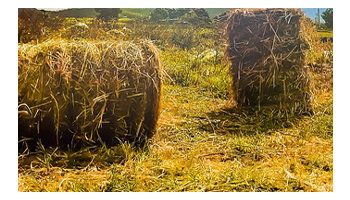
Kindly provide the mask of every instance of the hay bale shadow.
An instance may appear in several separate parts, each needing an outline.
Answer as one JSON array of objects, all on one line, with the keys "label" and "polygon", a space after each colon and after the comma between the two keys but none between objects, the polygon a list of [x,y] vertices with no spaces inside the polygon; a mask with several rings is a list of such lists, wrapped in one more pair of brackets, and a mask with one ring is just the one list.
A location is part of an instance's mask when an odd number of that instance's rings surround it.
[{"label": "hay bale shadow", "polygon": [[254,110],[250,107],[243,107],[239,108],[235,107],[236,108],[223,108],[218,111],[213,111],[205,114],[205,117],[197,117],[200,122],[200,129],[211,132],[217,134],[227,134],[239,136],[250,136],[258,134],[263,134],[270,135],[274,132],[286,128],[290,128],[300,120],[304,117],[310,115],[306,113],[298,114],[290,113],[275,109],[271,107],[266,107],[259,110]]},{"label": "hay bale shadow", "polygon": [[54,169],[63,168],[66,170],[73,169],[81,171],[100,171],[101,169],[108,168],[113,165],[124,165],[129,160],[138,155],[149,152],[148,147],[149,149],[148,141],[142,144],[144,146],[136,145],[133,143],[120,141],[120,143],[112,146],[108,146],[104,143],[99,145],[91,146],[85,146],[79,149],[65,149],[61,147],[45,147],[41,141],[35,144],[35,151],[26,151],[18,154],[18,161],[19,171],[31,170],[33,168],[41,168]]}]

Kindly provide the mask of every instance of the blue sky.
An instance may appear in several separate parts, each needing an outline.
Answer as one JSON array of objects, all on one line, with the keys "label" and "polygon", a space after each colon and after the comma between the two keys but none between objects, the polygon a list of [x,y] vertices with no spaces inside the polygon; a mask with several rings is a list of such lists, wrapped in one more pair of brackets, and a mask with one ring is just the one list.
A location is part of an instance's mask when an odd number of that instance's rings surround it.
[{"label": "blue sky", "polygon": [[[301,8],[306,14],[306,15],[312,19],[315,19],[316,17],[317,12],[317,8]],[[328,8],[320,8],[320,12],[321,14]],[[321,16],[321,22],[324,22],[322,18]]]}]

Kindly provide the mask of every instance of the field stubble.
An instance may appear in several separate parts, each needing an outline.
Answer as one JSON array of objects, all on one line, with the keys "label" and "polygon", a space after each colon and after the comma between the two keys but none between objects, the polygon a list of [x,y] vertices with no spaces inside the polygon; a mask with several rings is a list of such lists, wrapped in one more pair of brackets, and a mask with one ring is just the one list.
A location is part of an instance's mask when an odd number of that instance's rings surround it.
[{"label": "field stubble", "polygon": [[[332,119],[332,104],[328,103],[319,105],[320,111],[312,117],[297,118],[286,121],[279,121],[270,116],[263,116],[246,112],[234,113],[222,108],[227,107],[227,101],[222,99],[214,98],[210,92],[203,91],[198,88],[167,85],[164,88],[163,110],[160,117],[158,133],[153,137],[148,146],[142,149],[135,149],[127,143],[112,148],[100,147],[85,149],[78,152],[64,152],[57,149],[43,149],[31,155],[20,155],[19,160],[19,191],[333,191],[333,155],[332,126],[328,126]],[[332,91],[322,95],[331,98]]]}]

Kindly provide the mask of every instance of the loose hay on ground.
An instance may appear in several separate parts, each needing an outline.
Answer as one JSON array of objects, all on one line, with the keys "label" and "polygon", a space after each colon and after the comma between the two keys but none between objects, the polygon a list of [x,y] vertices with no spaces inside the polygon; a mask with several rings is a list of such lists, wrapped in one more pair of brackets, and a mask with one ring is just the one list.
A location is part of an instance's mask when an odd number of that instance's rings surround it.
[{"label": "loose hay on ground", "polygon": [[24,44],[18,46],[18,103],[28,105],[30,112],[19,112],[19,141],[23,141],[32,146],[39,141],[48,146],[61,146],[73,148],[83,144],[97,144],[102,142],[108,145],[115,145],[124,140],[138,143],[143,142],[154,134],[159,114],[161,87],[161,69],[159,56],[157,48],[149,41],[130,42],[124,41],[103,41],[99,42],[83,41],[50,40],[39,44]]}]

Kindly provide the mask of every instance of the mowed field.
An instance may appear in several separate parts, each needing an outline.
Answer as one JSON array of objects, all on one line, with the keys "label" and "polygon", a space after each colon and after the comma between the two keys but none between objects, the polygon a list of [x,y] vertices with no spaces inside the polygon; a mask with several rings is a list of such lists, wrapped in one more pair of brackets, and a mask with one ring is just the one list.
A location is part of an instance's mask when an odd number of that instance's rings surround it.
[{"label": "mowed field", "polygon": [[209,92],[203,92],[200,88],[164,85],[163,106],[158,132],[145,148],[135,149],[127,143],[117,147],[107,148],[101,147],[87,148],[77,152],[67,152],[56,149],[42,149],[31,155],[19,155],[19,191],[333,191],[333,162],[332,115],[333,111],[332,98],[332,89],[320,93],[319,106],[315,115],[311,117],[294,118],[289,121],[276,120],[273,116],[264,116],[253,113],[236,113],[227,107],[227,100],[216,98]]},{"label": "mowed field", "polygon": [[[231,99],[232,82],[228,71],[229,63],[225,57],[225,42],[223,36],[223,24],[214,24],[204,27],[195,27],[190,25],[160,24],[123,20],[93,27],[91,20],[66,19],[61,28],[41,37],[72,40],[132,40],[140,38],[150,38],[159,49],[163,71],[162,76],[163,81],[161,111],[156,134],[142,147],[137,147],[125,141],[114,147],[98,146],[85,147],[75,151],[43,146],[39,142],[35,151],[27,151],[18,153],[18,191],[24,192],[33,191],[51,191],[55,192],[82,191],[134,191],[170,191],[210,191],[225,192],[232,191],[249,192],[258,191],[275,192],[298,191],[329,192],[333,191],[333,47],[331,43],[316,42],[307,56],[310,74],[315,88],[313,115],[293,115],[281,118],[270,112],[234,108]],[[75,23],[85,22],[89,27],[76,36]]]}]

